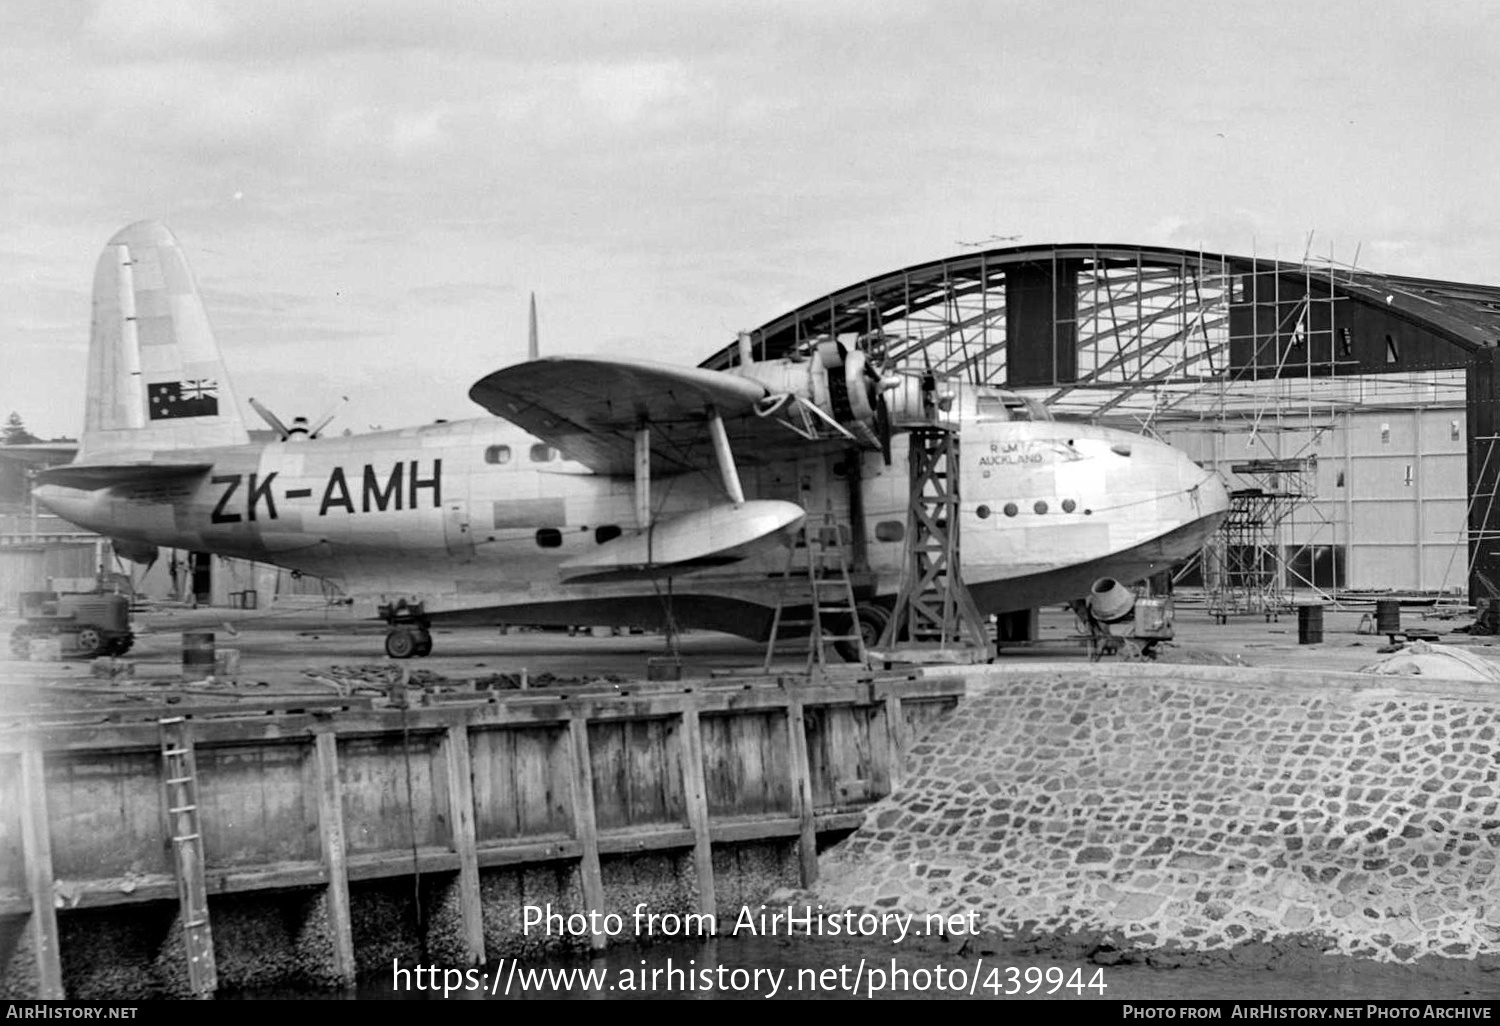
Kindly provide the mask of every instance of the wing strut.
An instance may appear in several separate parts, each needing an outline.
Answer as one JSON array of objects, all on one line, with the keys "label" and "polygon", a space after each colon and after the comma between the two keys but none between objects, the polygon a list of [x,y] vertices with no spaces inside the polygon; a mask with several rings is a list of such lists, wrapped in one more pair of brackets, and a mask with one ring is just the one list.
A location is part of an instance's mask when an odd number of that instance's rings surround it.
[{"label": "wing strut", "polygon": [[644,422],[635,431],[635,506],[637,525],[643,531],[649,529],[652,523],[650,489],[651,491],[651,466],[650,429]]},{"label": "wing strut", "polygon": [[726,429],[722,417],[714,406],[708,405],[707,410],[709,418],[709,427],[725,491],[735,506],[740,508],[745,502],[745,498],[740,480],[730,447]]}]

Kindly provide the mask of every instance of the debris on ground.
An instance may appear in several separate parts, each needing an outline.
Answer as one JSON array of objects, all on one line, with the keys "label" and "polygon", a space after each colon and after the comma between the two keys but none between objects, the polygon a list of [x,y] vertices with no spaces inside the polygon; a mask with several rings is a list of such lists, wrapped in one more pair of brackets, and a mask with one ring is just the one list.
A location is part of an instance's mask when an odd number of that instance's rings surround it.
[{"label": "debris on ground", "polygon": [[314,682],[333,688],[341,695],[383,695],[398,686],[435,694],[512,690],[524,688],[547,689],[596,685],[615,685],[628,682],[630,678],[616,674],[593,675],[585,677],[556,675],[551,673],[492,673],[473,677],[451,678],[432,671],[391,664],[370,664],[366,665],[334,665],[321,671],[303,670],[303,676]]},{"label": "debris on ground", "polygon": [[1361,673],[1430,677],[1435,679],[1500,682],[1500,665],[1459,647],[1423,641],[1417,641],[1391,652],[1383,659],[1362,668]]},{"label": "debris on ground", "polygon": [[1227,652],[1216,649],[1184,645],[1171,642],[1163,642],[1155,648],[1155,662],[1162,664],[1187,665],[1207,665],[1250,666],[1238,652]]}]

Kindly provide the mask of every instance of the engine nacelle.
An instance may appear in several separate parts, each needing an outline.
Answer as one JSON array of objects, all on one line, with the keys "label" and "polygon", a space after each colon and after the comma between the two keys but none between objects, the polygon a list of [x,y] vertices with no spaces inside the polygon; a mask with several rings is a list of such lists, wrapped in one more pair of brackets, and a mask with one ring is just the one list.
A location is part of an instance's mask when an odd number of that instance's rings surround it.
[{"label": "engine nacelle", "polygon": [[[882,392],[891,386],[874,371],[864,351],[848,349],[834,339],[818,343],[810,352],[772,361],[743,361],[737,372],[764,385],[769,393],[758,412],[763,416],[777,416],[798,431],[816,431],[818,418],[823,420],[823,427],[836,425],[866,448],[881,449],[881,420]],[[819,416],[798,418],[798,406],[814,408]]]}]

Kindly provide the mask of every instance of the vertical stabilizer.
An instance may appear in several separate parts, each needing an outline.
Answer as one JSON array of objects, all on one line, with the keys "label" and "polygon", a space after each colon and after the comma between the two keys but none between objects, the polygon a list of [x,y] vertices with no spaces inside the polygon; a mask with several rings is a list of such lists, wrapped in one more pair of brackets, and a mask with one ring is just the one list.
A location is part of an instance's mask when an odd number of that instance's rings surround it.
[{"label": "vertical stabilizer", "polygon": [[539,358],[539,342],[535,293],[531,292],[530,298],[528,349],[528,360],[535,360]]},{"label": "vertical stabilizer", "polygon": [[94,282],[86,415],[78,460],[142,459],[154,451],[245,444],[249,438],[194,279],[175,237],[160,223],[145,220],[122,229],[107,244],[97,266]]}]

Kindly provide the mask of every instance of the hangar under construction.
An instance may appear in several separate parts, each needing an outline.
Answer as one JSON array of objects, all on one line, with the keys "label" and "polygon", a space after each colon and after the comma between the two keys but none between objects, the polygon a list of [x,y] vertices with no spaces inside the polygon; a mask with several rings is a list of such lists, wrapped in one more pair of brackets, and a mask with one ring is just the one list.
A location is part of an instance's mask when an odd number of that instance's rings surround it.
[{"label": "hangar under construction", "polygon": [[[1500,288],[1377,274],[1328,261],[1304,263],[1153,247],[1073,244],[1003,248],[916,265],[851,285],[781,316],[750,333],[755,359],[773,358],[825,337],[973,381],[1007,386],[1046,403],[1055,415],[1102,421],[1157,436],[1221,472],[1231,487],[1232,509],[1214,542],[1177,578],[1204,586],[1216,613],[1273,612],[1293,600],[1364,589],[1465,594],[1474,602],[1500,597],[1497,420]],[[731,345],[702,364],[722,370],[740,358]]]}]

